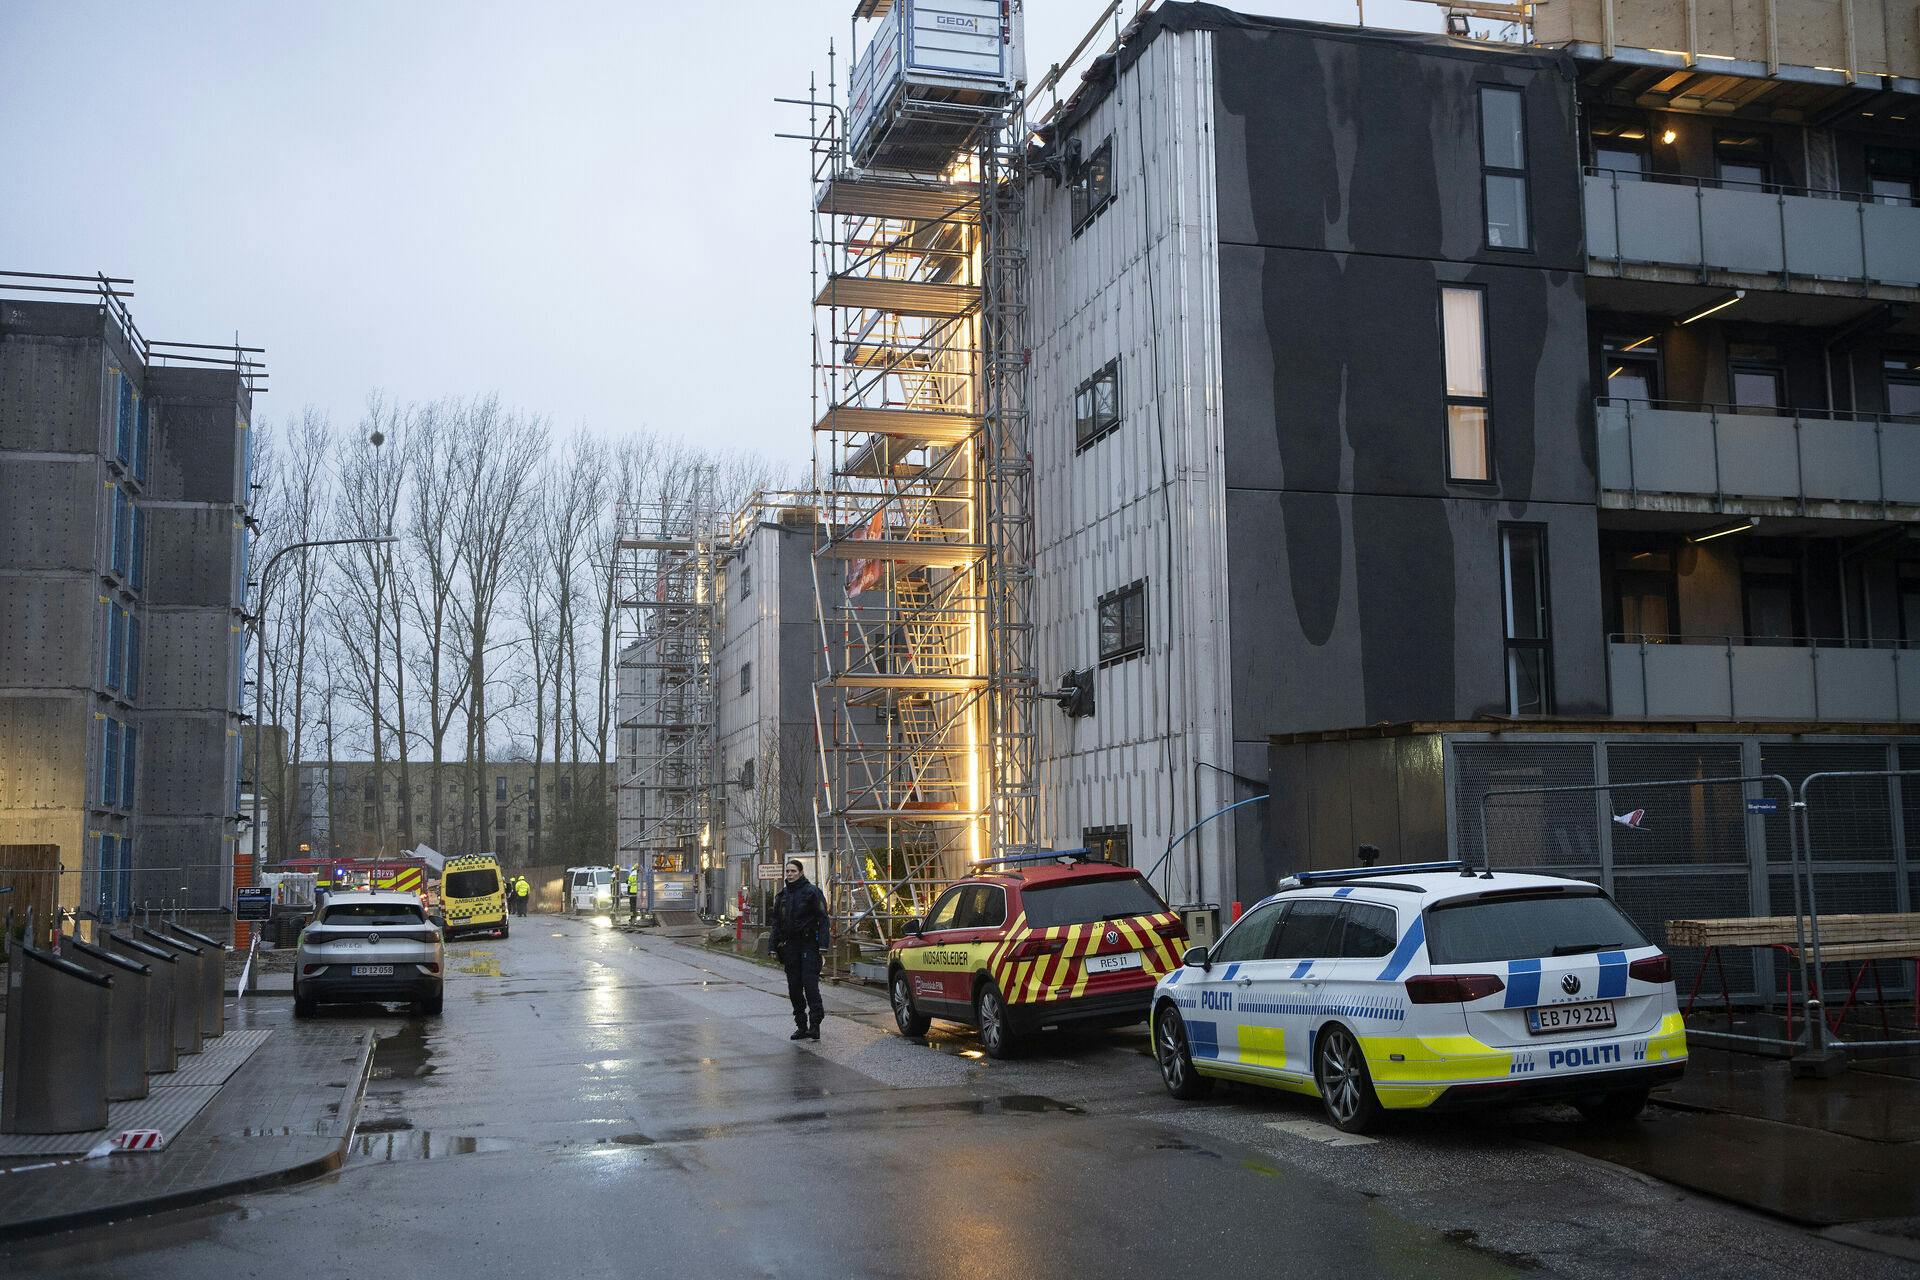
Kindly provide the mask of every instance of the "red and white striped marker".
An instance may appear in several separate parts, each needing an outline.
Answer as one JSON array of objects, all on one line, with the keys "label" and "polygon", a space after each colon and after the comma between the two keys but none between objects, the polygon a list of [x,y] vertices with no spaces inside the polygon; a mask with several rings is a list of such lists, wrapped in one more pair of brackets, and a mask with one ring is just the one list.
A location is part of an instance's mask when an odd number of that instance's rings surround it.
[{"label": "red and white striped marker", "polygon": [[116,1149],[123,1151],[154,1150],[159,1148],[164,1140],[164,1133],[156,1129],[135,1129],[121,1132],[111,1142]]}]

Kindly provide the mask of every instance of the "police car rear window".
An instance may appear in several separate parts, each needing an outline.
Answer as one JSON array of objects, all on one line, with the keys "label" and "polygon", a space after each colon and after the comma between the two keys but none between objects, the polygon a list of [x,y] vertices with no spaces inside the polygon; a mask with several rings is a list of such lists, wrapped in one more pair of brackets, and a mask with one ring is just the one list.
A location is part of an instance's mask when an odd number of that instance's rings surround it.
[{"label": "police car rear window", "polygon": [[1163,913],[1167,909],[1144,879],[1137,876],[1077,881],[1024,889],[1021,896],[1029,927],[1042,928],[1095,922],[1107,919]]},{"label": "police car rear window", "polygon": [[458,898],[471,898],[491,895],[498,889],[498,881],[496,873],[492,868],[452,872],[446,876],[444,890],[446,896]]},{"label": "police car rear window", "polygon": [[1645,937],[1611,900],[1596,892],[1582,893],[1578,891],[1509,896],[1436,905],[1425,912],[1427,945],[1431,963],[1446,965],[1534,959],[1649,946]]}]

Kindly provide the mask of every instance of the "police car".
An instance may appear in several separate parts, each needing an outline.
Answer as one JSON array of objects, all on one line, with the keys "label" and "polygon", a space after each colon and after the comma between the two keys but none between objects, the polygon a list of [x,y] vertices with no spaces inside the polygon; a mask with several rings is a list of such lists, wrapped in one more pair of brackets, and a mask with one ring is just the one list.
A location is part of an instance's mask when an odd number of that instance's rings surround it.
[{"label": "police car", "polygon": [[1584,881],[1478,870],[1448,862],[1302,874],[1283,882],[1279,892],[1255,905],[1211,948],[1196,947],[1156,986],[1151,1030],[1164,1082],[1175,1098],[1198,1099],[1222,1078],[1319,1096],[1332,1123],[1352,1133],[1371,1128],[1382,1112],[1525,1098],[1566,1098],[1591,1120],[1622,1121],[1639,1113],[1651,1088],[1681,1076],[1688,1051],[1669,961],[1598,887]]},{"label": "police car", "polygon": [[944,890],[923,919],[909,920],[890,948],[888,977],[896,1026],[905,1037],[924,1036],[934,1016],[974,1026],[988,1055],[998,1059],[1013,1056],[1028,1033],[1048,1028],[1119,1026],[1145,1021],[1157,979],[1178,968],[1179,947],[1187,937],[1181,922],[1136,869],[1089,860],[1085,850],[1072,849],[980,861],[966,879]]}]

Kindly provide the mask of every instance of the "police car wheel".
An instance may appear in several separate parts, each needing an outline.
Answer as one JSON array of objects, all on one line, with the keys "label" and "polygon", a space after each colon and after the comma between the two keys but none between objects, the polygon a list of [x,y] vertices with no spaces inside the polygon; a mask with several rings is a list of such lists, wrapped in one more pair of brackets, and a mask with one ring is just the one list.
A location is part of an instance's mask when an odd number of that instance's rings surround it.
[{"label": "police car wheel", "polygon": [[930,1026],[931,1018],[916,1011],[913,1004],[909,979],[905,971],[896,971],[891,984],[892,1006],[897,1027],[902,1035],[911,1038],[924,1037]]},{"label": "police car wheel", "polygon": [[1199,1074],[1192,1061],[1190,1046],[1182,1017],[1170,1003],[1154,1018],[1154,1038],[1156,1053],[1165,1085],[1170,1095],[1180,1100],[1194,1100],[1211,1092],[1212,1080]]},{"label": "police car wheel", "polygon": [[1017,1041],[1009,1025],[1007,1005],[996,985],[989,980],[980,990],[976,999],[976,1024],[982,1045],[989,1056],[996,1059],[1007,1059],[1016,1055]]},{"label": "police car wheel", "polygon": [[1378,1122],[1380,1107],[1371,1083],[1363,1052],[1350,1032],[1338,1025],[1330,1025],[1319,1033],[1316,1057],[1316,1082],[1328,1117],[1335,1126],[1346,1132],[1363,1134]]},{"label": "police car wheel", "polygon": [[1628,1123],[1639,1115],[1648,1101],[1648,1089],[1635,1089],[1595,1095],[1574,1099],[1574,1106],[1588,1123],[1607,1125]]}]

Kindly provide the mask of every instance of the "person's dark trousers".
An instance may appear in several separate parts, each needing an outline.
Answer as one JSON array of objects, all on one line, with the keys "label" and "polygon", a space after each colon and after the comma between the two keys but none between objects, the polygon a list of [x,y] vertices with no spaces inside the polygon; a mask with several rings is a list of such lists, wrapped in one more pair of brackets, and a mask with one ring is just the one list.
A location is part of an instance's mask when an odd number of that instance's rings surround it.
[{"label": "person's dark trousers", "polygon": [[795,948],[784,958],[789,995],[796,1027],[801,1030],[817,1029],[825,1017],[820,988],[820,980],[822,957],[820,951],[810,948]]}]

